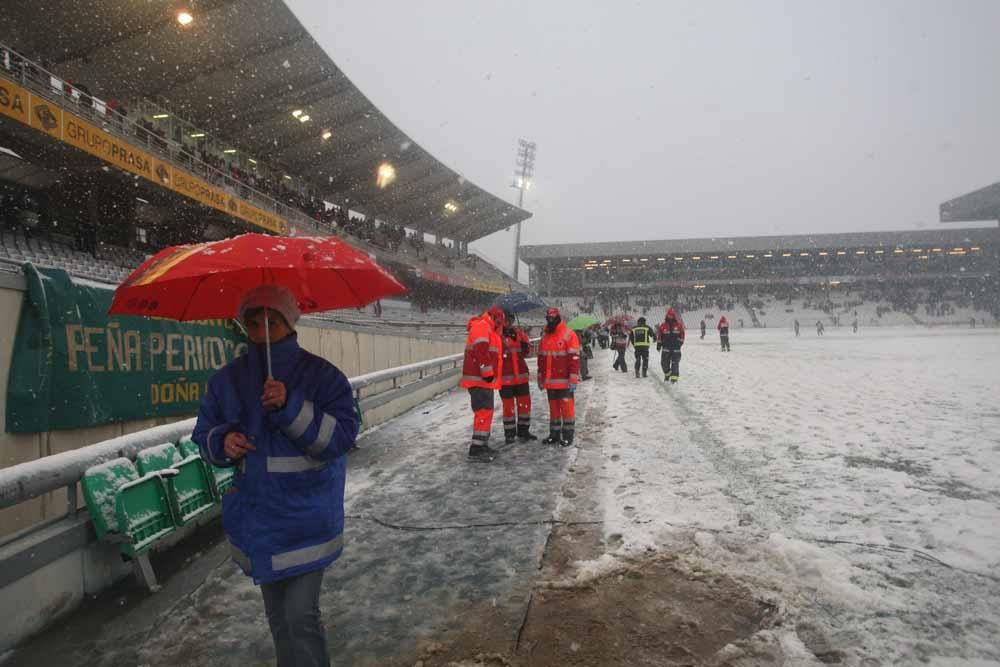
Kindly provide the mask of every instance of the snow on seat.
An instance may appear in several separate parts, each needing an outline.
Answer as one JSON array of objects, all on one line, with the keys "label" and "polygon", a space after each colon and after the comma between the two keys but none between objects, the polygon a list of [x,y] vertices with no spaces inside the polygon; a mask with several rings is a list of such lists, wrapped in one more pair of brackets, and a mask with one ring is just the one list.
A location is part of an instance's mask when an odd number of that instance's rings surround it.
[{"label": "snow on seat", "polygon": [[164,478],[176,525],[179,527],[189,523],[212,507],[216,500],[209,472],[198,453],[183,458],[180,449],[170,441],[141,451],[137,456],[137,463],[140,473],[157,475]]},{"label": "snow on seat", "polygon": [[[230,488],[233,482],[235,471],[235,467],[222,467],[213,465],[203,460],[203,463],[210,476],[211,487],[217,502],[221,502],[222,495]],[[181,456],[186,458],[191,456],[200,457],[200,450],[198,445],[188,436],[184,436],[178,443],[178,447],[181,453]]]},{"label": "snow on seat", "polygon": [[175,530],[173,515],[167,495],[166,486],[160,476],[150,475],[141,477],[132,462],[126,458],[118,458],[107,462],[88,468],[81,481],[85,499],[99,539],[119,543],[121,552],[128,558],[135,558],[145,553],[159,540]]}]

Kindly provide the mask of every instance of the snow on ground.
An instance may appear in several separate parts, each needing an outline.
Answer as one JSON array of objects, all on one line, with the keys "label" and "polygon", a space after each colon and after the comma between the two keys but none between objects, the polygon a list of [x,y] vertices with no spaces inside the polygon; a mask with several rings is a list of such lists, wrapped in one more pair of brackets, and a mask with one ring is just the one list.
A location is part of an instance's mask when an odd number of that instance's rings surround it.
[{"label": "snow on ground", "polygon": [[[678,385],[664,385],[659,368],[646,379],[614,372],[600,350],[591,366],[606,401],[607,436],[600,438],[606,461],[601,480],[604,497],[605,538],[624,555],[660,548],[688,550],[694,560],[752,582],[760,595],[777,600],[813,650],[818,643],[843,653],[846,665],[927,662],[934,664],[1000,664],[1000,575],[1000,483],[1000,416],[996,380],[1000,366],[1000,330],[891,329],[851,331],[830,329],[822,339],[806,328],[798,339],[785,330],[733,330],[731,353],[720,352],[715,334],[702,341],[689,329]],[[606,560],[582,565],[583,571],[607,569]]]}]

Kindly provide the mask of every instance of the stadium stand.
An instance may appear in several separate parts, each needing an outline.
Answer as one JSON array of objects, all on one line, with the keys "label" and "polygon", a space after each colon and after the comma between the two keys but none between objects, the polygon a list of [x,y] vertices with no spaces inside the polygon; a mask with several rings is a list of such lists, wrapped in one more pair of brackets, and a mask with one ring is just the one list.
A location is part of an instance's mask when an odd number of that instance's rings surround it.
[{"label": "stadium stand", "polygon": [[709,324],[724,312],[737,329],[742,319],[744,327],[790,327],[797,318],[804,327],[822,320],[826,326],[850,326],[856,318],[862,326],[969,324],[974,317],[981,323],[995,323],[1000,314],[998,294],[998,229],[981,228],[798,236],[525,246],[521,257],[531,266],[531,287],[567,307],[570,314],[589,312],[601,317],[623,312],[660,317],[668,304],[698,321],[704,316]]}]

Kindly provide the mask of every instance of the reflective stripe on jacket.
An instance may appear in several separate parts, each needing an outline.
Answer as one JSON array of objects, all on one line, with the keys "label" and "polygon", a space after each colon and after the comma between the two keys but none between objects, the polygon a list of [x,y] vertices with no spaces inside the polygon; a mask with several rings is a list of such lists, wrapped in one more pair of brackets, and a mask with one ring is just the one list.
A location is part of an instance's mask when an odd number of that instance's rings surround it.
[{"label": "reflective stripe on jacket", "polygon": [[629,337],[634,347],[639,348],[648,348],[655,337],[653,330],[647,325],[639,325],[630,332]]},{"label": "reflective stripe on jacket", "polygon": [[577,384],[580,379],[580,346],[576,334],[566,326],[565,322],[560,322],[555,331],[550,333],[546,328],[543,334],[539,347],[538,356],[538,380],[543,389],[567,389],[572,384]]},{"label": "reflective stripe on jacket", "polygon": [[284,408],[265,412],[261,404],[266,368],[264,346],[251,345],[248,352],[227,364],[210,379],[191,438],[199,445],[202,457],[213,465],[236,466],[224,453],[224,436],[233,431],[242,432],[256,446],[239,461],[232,489],[223,498],[223,523],[233,559],[258,583],[268,583],[326,567],[341,554],[344,523],[344,493],[347,451],[353,446],[359,426],[350,385],[345,375],[329,362],[300,348],[295,334],[271,345],[273,377],[286,384],[287,398]]},{"label": "reflective stripe on jacket", "polygon": [[[502,342],[491,317],[486,313],[471,319],[468,324],[468,331],[460,385],[465,388],[478,387],[496,389],[500,388],[501,356]],[[486,377],[492,377],[492,382],[485,381]]]},{"label": "reflective stripe on jacket", "polygon": [[529,382],[529,370],[525,359],[530,353],[530,341],[526,334],[519,328],[514,327],[509,331],[515,335],[507,335],[507,331],[501,336],[503,347],[501,382],[501,386],[513,386]]}]

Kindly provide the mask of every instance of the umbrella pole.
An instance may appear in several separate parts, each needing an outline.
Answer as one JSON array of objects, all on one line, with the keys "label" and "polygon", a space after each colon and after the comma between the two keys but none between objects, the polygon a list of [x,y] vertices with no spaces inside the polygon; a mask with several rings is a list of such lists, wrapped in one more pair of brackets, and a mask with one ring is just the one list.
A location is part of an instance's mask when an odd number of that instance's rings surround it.
[{"label": "umbrella pole", "polygon": [[265,305],[264,310],[265,336],[266,340],[266,354],[268,378],[269,380],[273,377],[272,373],[270,341],[269,332],[269,320],[267,307]]}]

